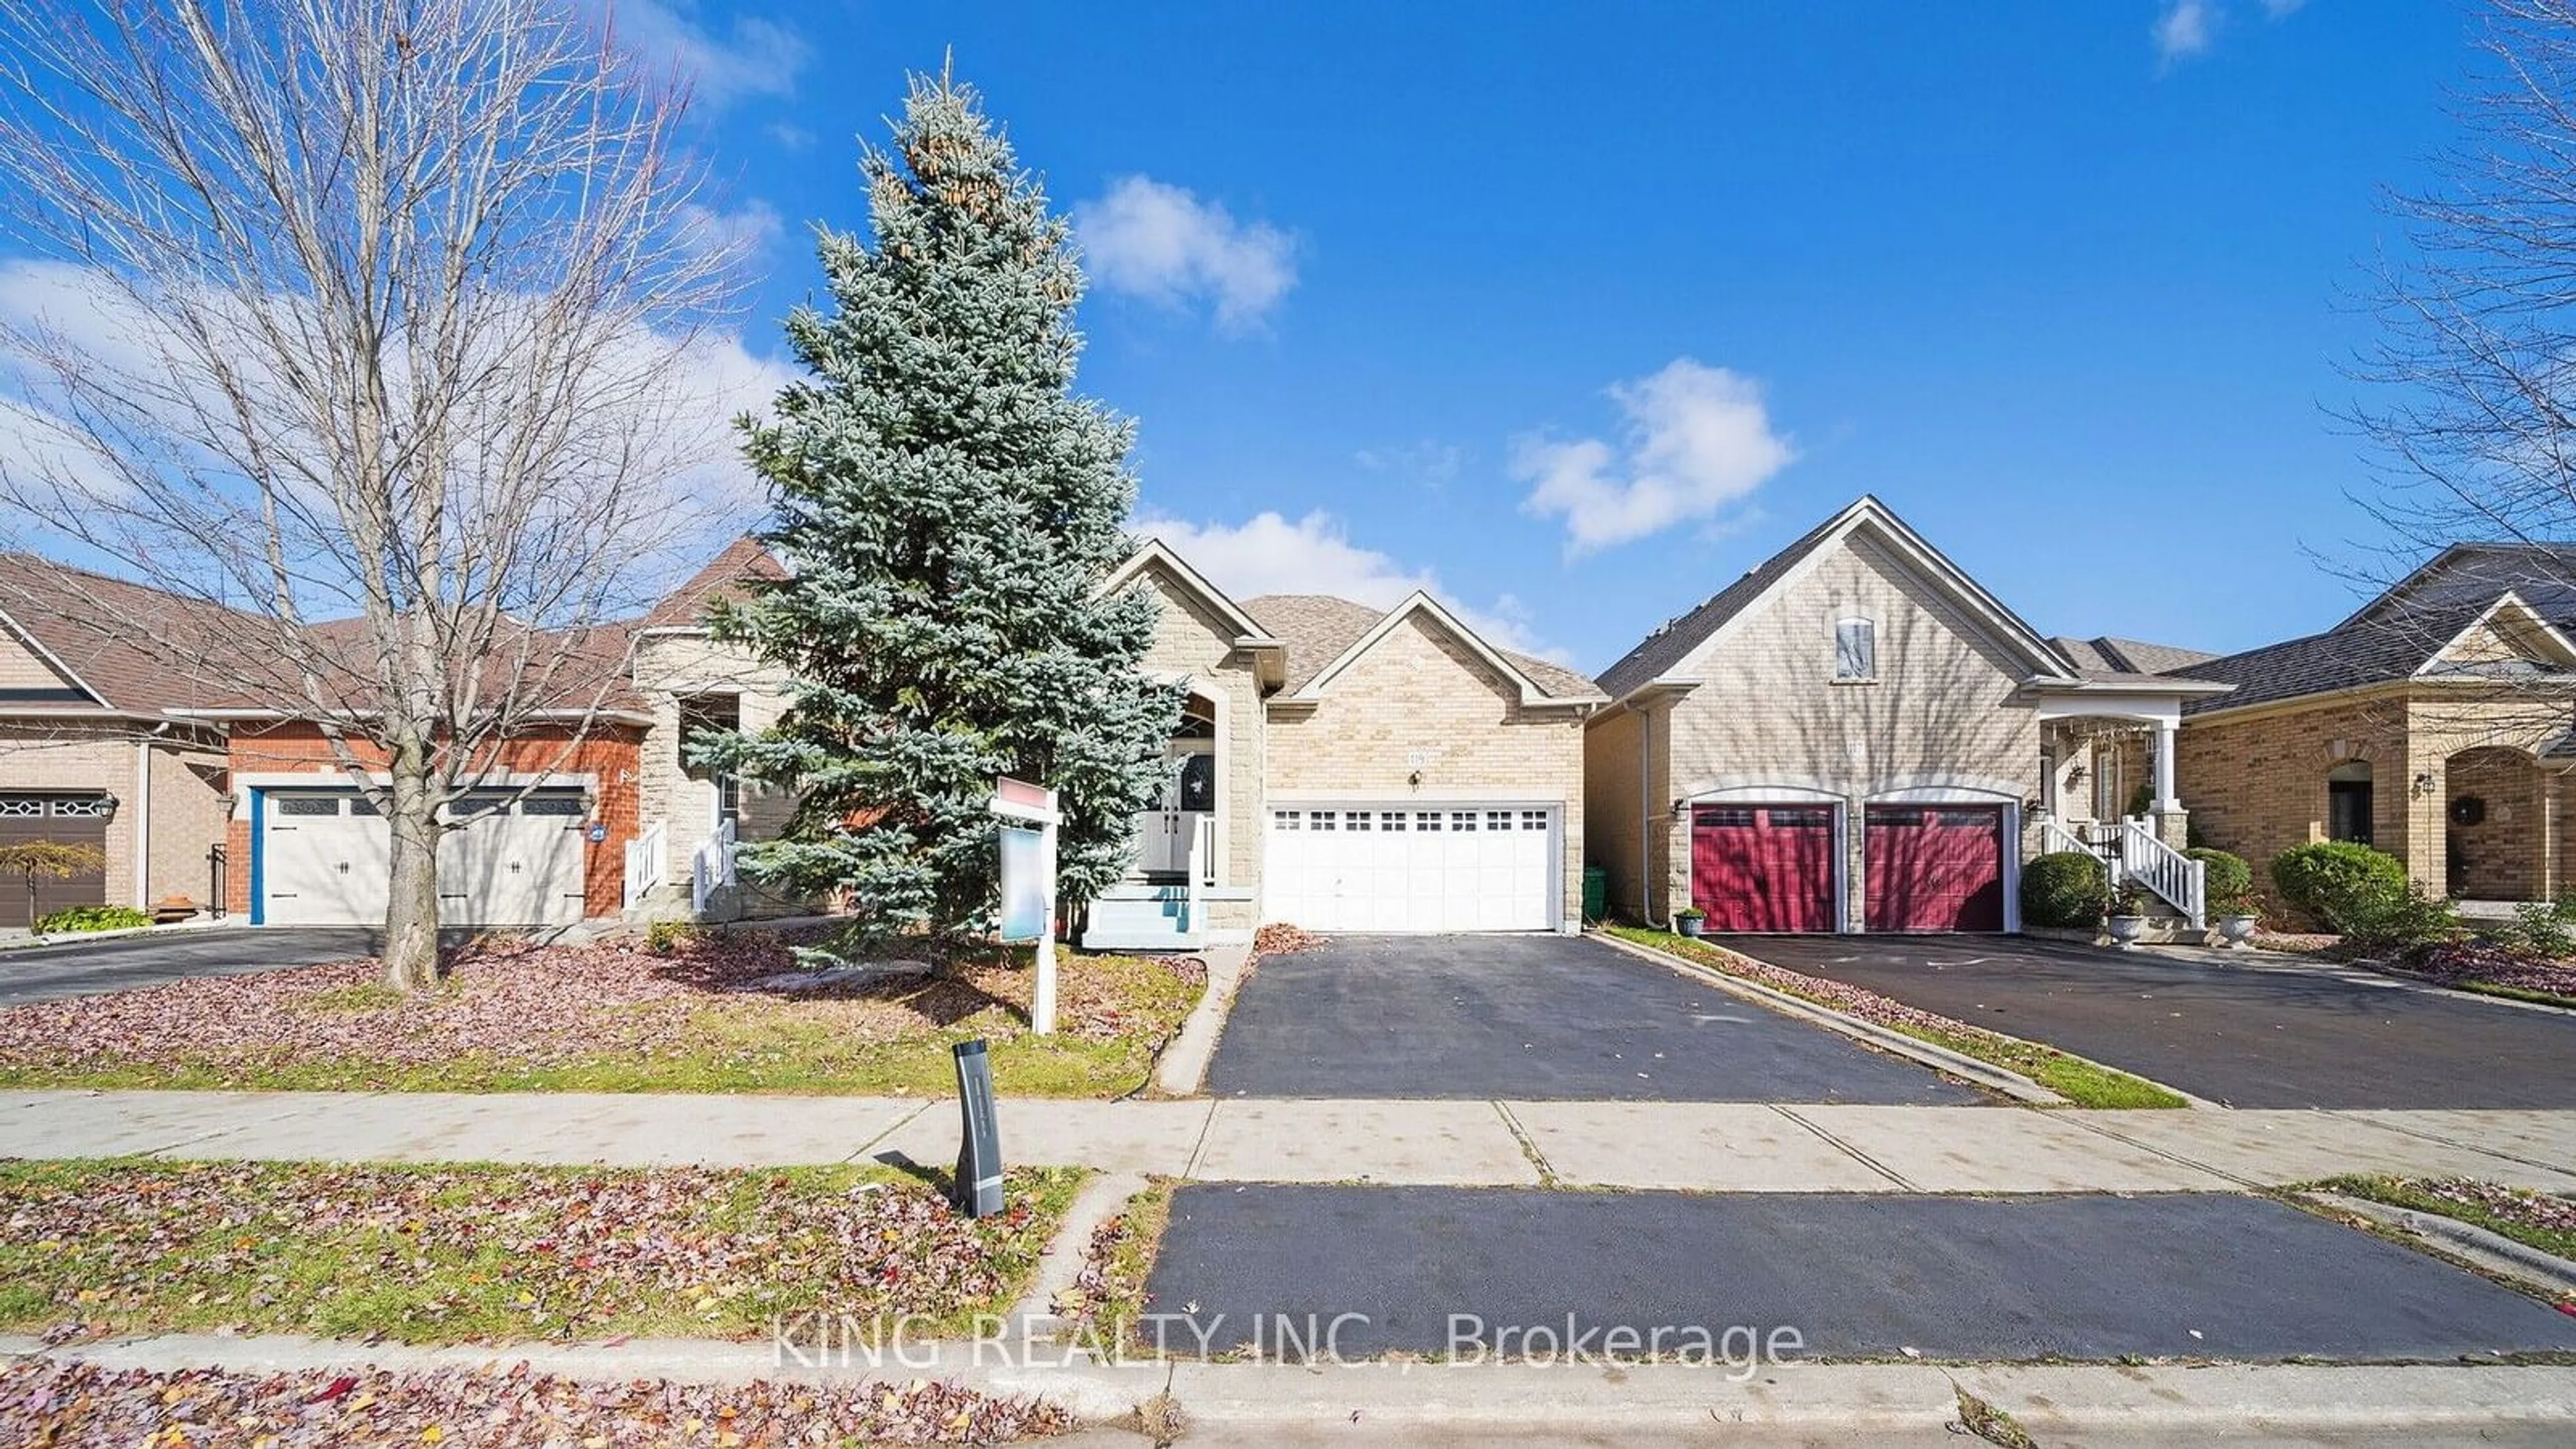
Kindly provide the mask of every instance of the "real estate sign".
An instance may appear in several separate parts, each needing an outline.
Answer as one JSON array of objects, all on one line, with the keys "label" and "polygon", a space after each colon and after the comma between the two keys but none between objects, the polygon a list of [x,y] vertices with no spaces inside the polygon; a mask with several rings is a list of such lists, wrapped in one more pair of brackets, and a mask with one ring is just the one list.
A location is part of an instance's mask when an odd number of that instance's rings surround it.
[{"label": "real estate sign", "polygon": [[997,780],[990,810],[1007,823],[999,828],[1003,940],[1011,942],[1034,941],[1036,982],[1031,1012],[1031,1030],[1038,1035],[1052,1033],[1056,993],[1054,897],[1057,828],[1061,819],[1055,792],[1038,785],[1005,777]]}]

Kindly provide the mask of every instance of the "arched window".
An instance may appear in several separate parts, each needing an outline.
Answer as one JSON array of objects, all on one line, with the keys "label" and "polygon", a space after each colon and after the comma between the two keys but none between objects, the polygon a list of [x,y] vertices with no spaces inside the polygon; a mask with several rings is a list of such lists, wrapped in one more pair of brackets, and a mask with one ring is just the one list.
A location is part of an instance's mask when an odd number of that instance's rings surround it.
[{"label": "arched window", "polygon": [[2353,760],[2334,766],[2327,772],[2327,834],[2330,839],[2368,845],[2373,842],[2373,789],[2372,766],[2367,760]]}]

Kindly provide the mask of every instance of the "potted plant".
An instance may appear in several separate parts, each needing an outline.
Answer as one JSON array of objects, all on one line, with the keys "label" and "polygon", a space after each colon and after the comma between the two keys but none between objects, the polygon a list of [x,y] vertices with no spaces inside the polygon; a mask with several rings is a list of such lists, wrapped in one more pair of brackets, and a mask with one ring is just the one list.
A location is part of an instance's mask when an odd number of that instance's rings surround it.
[{"label": "potted plant", "polygon": [[2133,880],[2115,890],[2106,907],[2106,928],[2113,943],[2121,949],[2131,949],[2143,935],[2147,926],[2147,891]]},{"label": "potted plant", "polygon": [[1674,920],[1681,935],[1691,938],[1697,938],[1703,935],[1706,913],[1697,907],[1687,907],[1675,913]]},{"label": "potted plant", "polygon": [[2256,901],[2250,890],[2231,893],[2212,903],[2217,913],[2216,921],[2223,948],[2234,949],[2244,947],[2250,942],[2260,923],[2261,918]]}]

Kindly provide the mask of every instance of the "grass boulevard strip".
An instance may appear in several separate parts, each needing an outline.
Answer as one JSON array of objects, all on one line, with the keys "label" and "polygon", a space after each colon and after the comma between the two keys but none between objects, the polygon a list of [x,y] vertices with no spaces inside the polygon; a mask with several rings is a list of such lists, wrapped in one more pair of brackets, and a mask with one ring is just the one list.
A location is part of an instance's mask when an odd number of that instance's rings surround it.
[{"label": "grass boulevard strip", "polygon": [[408,997],[379,985],[374,963],[354,962],[180,981],[156,987],[0,1009],[0,1086],[335,1091],[791,1092],[930,1096],[953,1088],[952,1044],[979,1036],[995,1045],[996,1088],[1010,1095],[1107,1098],[1137,1089],[1200,995],[1205,969],[1194,961],[1065,953],[1060,970],[1059,1031],[1039,1038],[1026,1029],[1033,978],[1026,954],[923,964],[910,973],[840,984],[801,968],[794,949],[824,934],[741,929],[684,933],[659,952],[639,942],[536,946],[491,942],[449,953],[439,987]]},{"label": "grass boulevard strip", "polygon": [[1627,926],[1608,926],[1606,932],[1615,938],[1727,976],[1750,982],[2024,1076],[2066,1098],[2075,1107],[2121,1109],[2186,1107],[2187,1099],[2155,1083],[2045,1045],[2005,1035],[1905,1005],[1852,986],[1780,968],[1704,942],[1667,932]]}]

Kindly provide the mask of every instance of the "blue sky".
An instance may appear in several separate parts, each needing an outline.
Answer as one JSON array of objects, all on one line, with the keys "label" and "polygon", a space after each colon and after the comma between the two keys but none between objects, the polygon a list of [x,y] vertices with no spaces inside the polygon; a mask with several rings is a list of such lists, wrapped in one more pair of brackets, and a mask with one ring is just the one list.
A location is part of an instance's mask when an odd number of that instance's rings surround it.
[{"label": "blue sky", "polygon": [[2365,260],[2397,239],[2376,198],[2454,136],[2445,101],[2469,65],[2470,16],[2452,5],[2217,0],[2092,0],[2079,4],[895,5],[756,7],[664,0],[620,6],[632,33],[696,67],[727,206],[764,237],[749,345],[775,352],[775,318],[819,286],[805,225],[863,226],[855,142],[882,136],[907,69],[935,69],[945,49],[1083,228],[1095,275],[1083,389],[1139,419],[1144,509],[1225,586],[1245,594],[1298,585],[1389,601],[1422,582],[1517,641],[1595,669],[1861,492],[1875,492],[2041,629],[2236,649],[2323,627],[2350,609],[2354,589],[2314,555],[2377,568],[2368,520],[2344,495],[2371,482],[2360,447],[2327,413],[2354,393],[2337,369],[2374,327],[2354,306]]}]

